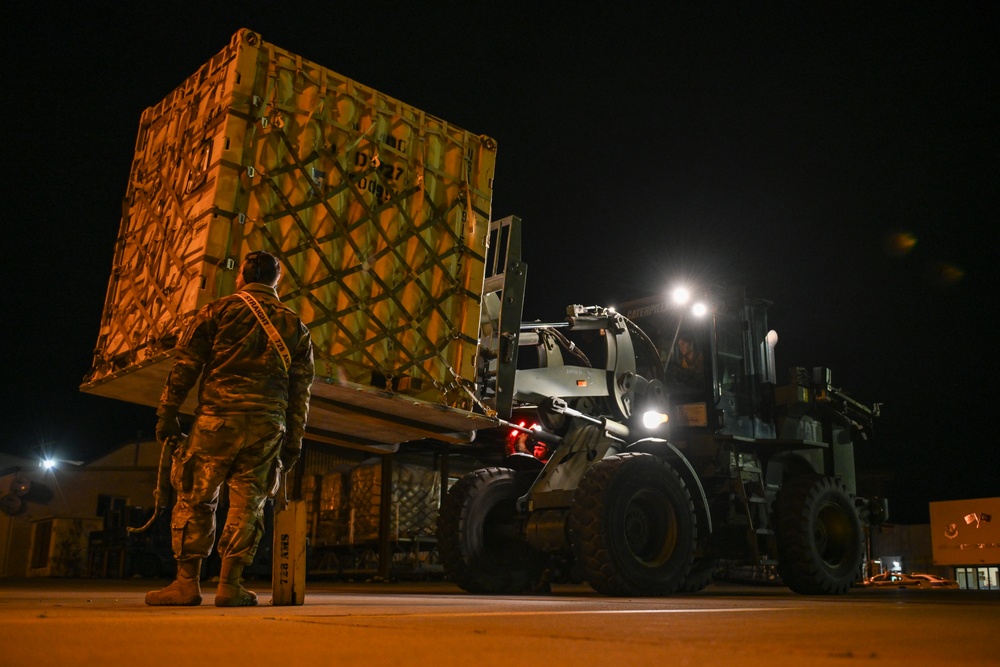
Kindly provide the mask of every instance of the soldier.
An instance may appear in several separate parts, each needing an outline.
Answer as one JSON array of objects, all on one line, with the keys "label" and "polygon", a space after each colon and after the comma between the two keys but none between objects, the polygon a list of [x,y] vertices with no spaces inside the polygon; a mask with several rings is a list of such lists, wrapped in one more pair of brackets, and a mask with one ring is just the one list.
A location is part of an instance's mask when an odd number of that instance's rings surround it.
[{"label": "soldier", "polygon": [[287,472],[299,458],[313,377],[313,352],[309,331],[297,315],[278,300],[275,288],[281,273],[277,258],[265,251],[247,254],[237,279],[237,293],[217,300],[202,308],[180,339],[175,363],[168,377],[158,410],[157,439],[162,442],[181,434],[177,411],[200,376],[198,408],[189,436],[179,444],[173,456],[170,480],[177,496],[171,519],[173,553],[177,563],[177,578],[165,588],[147,593],[145,601],[148,605],[197,605],[201,603],[200,574],[202,559],[210,555],[215,539],[215,515],[222,483],[229,487],[229,511],[217,546],[223,564],[214,604],[220,607],[257,605],[257,595],[241,586],[242,569],[252,563],[263,529],[262,514],[266,498],[274,492],[283,470]]}]

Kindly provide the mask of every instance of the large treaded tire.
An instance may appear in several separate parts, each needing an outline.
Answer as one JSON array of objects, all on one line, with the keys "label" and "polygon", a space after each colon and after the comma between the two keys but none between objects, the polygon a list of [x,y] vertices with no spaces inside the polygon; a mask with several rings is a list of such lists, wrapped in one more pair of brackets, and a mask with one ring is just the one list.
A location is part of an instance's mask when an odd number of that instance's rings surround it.
[{"label": "large treaded tire", "polygon": [[518,474],[512,469],[493,467],[474,471],[455,483],[444,500],[438,518],[438,548],[446,576],[465,591],[478,594],[517,594],[539,590],[548,559],[547,555],[530,547],[519,535],[516,500],[527,491],[526,485],[518,482]]},{"label": "large treaded tire", "polygon": [[792,590],[802,595],[841,594],[849,590],[860,574],[864,556],[864,533],[856,507],[844,488],[832,478],[810,475],[791,479],[779,492],[775,500],[776,534],[778,550],[778,571],[784,583]]},{"label": "large treaded tire", "polygon": [[683,481],[667,462],[655,455],[640,453],[627,453],[607,458],[595,464],[584,476],[574,494],[569,520],[571,543],[589,584],[599,593],[615,596],[649,596],[668,595],[680,589],[692,566],[696,537],[696,520],[693,501]]},{"label": "large treaded tire", "polygon": [[696,559],[690,569],[688,574],[678,589],[680,592],[689,593],[699,592],[708,586],[714,580],[715,572],[718,566],[718,562],[713,559]]}]

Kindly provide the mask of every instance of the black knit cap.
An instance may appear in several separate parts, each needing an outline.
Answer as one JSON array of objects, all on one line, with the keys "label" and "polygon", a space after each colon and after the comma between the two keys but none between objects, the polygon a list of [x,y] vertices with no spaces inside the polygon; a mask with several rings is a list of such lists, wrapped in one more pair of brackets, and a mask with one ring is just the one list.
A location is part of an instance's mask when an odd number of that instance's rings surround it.
[{"label": "black knit cap", "polygon": [[265,251],[257,251],[246,254],[241,271],[243,278],[246,283],[259,283],[270,284],[274,283],[278,276],[280,271],[280,265],[277,257]]}]

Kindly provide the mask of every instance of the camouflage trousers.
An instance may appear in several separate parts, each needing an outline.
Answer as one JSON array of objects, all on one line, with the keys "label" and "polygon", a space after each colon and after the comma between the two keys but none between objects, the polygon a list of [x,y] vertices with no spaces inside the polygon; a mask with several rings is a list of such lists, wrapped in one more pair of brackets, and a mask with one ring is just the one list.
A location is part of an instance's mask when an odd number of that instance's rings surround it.
[{"label": "camouflage trousers", "polygon": [[234,558],[247,565],[251,564],[263,531],[263,510],[278,463],[277,459],[285,429],[283,418],[265,413],[231,413],[222,415],[198,415],[189,436],[175,451],[171,469],[171,482],[177,497],[171,520],[173,554],[177,561],[208,557],[215,541],[217,509],[222,485],[228,485],[228,513],[218,543],[218,553],[223,558]]}]

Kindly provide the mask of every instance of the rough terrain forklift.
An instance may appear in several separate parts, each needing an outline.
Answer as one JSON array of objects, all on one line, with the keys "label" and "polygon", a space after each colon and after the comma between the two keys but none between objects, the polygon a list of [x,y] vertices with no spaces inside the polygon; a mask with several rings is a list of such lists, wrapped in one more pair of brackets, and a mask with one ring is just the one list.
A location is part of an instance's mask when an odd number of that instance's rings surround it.
[{"label": "rough terrain forklift", "polygon": [[518,230],[511,229],[503,273],[513,274],[484,307],[484,393],[515,438],[540,446],[516,448],[501,465],[477,469],[457,481],[446,496],[438,520],[439,548],[447,576],[467,592],[509,594],[544,591],[551,580],[587,581],[599,593],[617,596],[654,596],[701,590],[710,583],[719,563],[774,568],[786,586],[803,595],[845,593],[860,574],[865,552],[864,523],[885,520],[884,502],[857,498],[854,443],[868,438],[879,407],[862,405],[832,384],[830,370],[793,368],[784,384],[777,383],[774,355],[776,334],[767,328],[767,301],[747,298],[743,289],[716,289],[698,303],[677,303],[657,297],[620,308],[569,306],[564,320],[548,323],[519,321],[526,268],[517,253]]}]

